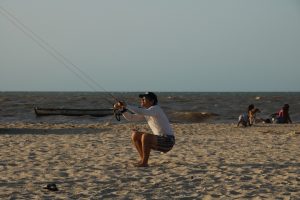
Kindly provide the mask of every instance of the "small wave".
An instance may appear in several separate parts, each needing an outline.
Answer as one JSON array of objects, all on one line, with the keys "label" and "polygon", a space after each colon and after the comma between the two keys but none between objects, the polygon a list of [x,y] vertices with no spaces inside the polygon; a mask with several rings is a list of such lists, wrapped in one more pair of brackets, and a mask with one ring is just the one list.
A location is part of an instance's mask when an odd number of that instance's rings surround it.
[{"label": "small wave", "polygon": [[216,116],[220,116],[219,115],[215,113],[203,112],[174,112],[169,114],[171,122],[202,122]]}]

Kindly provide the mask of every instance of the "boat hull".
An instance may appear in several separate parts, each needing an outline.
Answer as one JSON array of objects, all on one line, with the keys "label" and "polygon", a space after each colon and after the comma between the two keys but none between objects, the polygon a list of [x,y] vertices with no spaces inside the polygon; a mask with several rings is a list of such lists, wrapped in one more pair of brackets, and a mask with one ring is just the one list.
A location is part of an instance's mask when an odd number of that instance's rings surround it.
[{"label": "boat hull", "polygon": [[39,116],[57,115],[72,116],[79,116],[88,115],[98,117],[102,117],[106,116],[113,115],[113,109],[80,109],[62,108],[41,108],[35,107],[34,110],[36,115]]}]

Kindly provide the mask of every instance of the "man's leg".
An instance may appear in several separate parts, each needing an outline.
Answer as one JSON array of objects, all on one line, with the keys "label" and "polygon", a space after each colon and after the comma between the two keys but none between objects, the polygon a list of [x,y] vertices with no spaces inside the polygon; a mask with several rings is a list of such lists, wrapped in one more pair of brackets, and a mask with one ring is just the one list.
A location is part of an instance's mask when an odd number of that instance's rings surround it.
[{"label": "man's leg", "polygon": [[141,165],[140,163],[139,167],[147,167],[148,165],[148,160],[150,155],[151,149],[152,148],[154,148],[157,144],[157,136],[156,136],[152,134],[148,134],[144,133],[141,138],[142,148],[142,153],[143,155]]},{"label": "man's leg", "polygon": [[142,142],[142,138],[141,140],[143,133],[141,132],[139,132],[135,130],[132,130],[132,138],[131,136],[132,142],[136,148],[140,156],[140,163],[142,162],[143,158]]}]

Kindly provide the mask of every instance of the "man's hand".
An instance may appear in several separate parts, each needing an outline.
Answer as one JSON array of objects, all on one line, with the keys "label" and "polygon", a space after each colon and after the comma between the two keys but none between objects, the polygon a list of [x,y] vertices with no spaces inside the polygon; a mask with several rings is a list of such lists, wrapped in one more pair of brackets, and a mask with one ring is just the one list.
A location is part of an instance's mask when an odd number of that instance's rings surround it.
[{"label": "man's hand", "polygon": [[120,102],[117,102],[114,106],[114,108],[120,110],[121,109],[125,109],[126,107],[126,103],[124,102],[118,101]]}]

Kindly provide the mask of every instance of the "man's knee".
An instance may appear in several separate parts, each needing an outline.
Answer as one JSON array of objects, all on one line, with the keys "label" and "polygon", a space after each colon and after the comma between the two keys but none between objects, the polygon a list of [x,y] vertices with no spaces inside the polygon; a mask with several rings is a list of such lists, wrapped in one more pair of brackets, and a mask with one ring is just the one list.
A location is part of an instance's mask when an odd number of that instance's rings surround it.
[{"label": "man's knee", "polygon": [[145,140],[149,140],[151,136],[150,134],[143,134],[142,136],[142,140],[145,141]]},{"label": "man's knee", "polygon": [[156,137],[155,135],[151,134],[143,134],[141,139],[144,144],[149,144],[151,146],[155,145]]},{"label": "man's knee", "polygon": [[132,139],[134,141],[140,140],[142,136],[142,133],[137,131],[138,130],[132,130],[131,140]]}]

